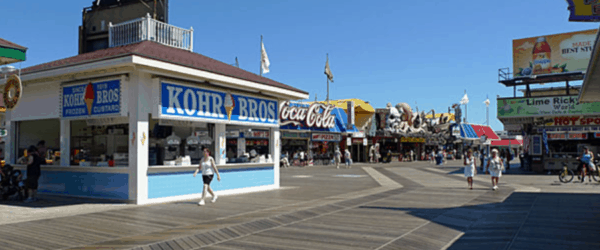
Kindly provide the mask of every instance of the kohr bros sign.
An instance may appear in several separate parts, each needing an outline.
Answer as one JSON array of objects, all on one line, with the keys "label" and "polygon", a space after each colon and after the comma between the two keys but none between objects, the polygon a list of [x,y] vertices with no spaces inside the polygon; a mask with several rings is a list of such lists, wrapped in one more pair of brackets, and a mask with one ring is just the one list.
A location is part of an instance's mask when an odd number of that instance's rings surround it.
[{"label": "kohr bros sign", "polygon": [[160,117],[166,117],[187,118],[191,120],[208,121],[228,121],[232,123],[238,123],[242,124],[247,123],[269,125],[278,125],[278,104],[276,100],[252,97],[243,95],[197,87],[161,82],[161,96]]}]

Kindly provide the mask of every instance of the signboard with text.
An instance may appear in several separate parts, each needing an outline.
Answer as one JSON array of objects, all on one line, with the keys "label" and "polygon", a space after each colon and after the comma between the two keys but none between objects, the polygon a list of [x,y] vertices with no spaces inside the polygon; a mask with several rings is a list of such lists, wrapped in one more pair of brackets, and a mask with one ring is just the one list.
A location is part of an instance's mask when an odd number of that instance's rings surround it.
[{"label": "signboard with text", "polygon": [[551,121],[545,124],[547,126],[596,126],[600,125],[600,116],[596,117],[574,116],[561,116],[559,117],[555,117],[547,121]]},{"label": "signboard with text", "polygon": [[596,114],[600,115],[600,107],[599,103],[577,103],[578,95],[570,95],[572,96],[548,97],[516,98],[498,99],[497,114],[499,118],[522,117],[560,116],[577,115]]},{"label": "signboard with text", "polygon": [[569,4],[568,9],[570,12],[569,21],[576,21],[583,22],[581,21],[588,22],[593,21],[595,22],[600,21],[600,1],[596,0],[567,0],[568,4]]},{"label": "signboard with text", "polygon": [[313,133],[312,136],[312,140],[315,141],[341,141],[341,135],[339,134],[327,134]]},{"label": "signboard with text", "polygon": [[110,80],[112,81],[107,81],[69,86],[62,86],[61,111],[61,116],[65,118],[71,118],[108,115],[120,114],[121,110],[121,101],[122,97],[121,92],[121,85],[120,80]]},{"label": "signboard with text", "polygon": [[421,138],[407,137],[402,137],[400,141],[404,143],[425,143],[425,138]]},{"label": "signboard with text", "polygon": [[585,72],[588,66],[596,37],[597,29],[557,34],[535,37],[513,40],[513,68],[515,77],[522,77],[570,72]]},{"label": "signboard with text", "polygon": [[160,117],[167,117],[182,118],[194,120],[210,122],[219,121],[243,124],[257,124],[278,126],[278,101],[264,98],[260,98],[197,87],[161,82],[161,96]]}]

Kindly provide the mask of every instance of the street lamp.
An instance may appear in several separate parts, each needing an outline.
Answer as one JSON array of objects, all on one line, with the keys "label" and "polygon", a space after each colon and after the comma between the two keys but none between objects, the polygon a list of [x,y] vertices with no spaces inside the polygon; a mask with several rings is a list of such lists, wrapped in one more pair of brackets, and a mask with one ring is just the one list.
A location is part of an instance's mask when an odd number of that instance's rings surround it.
[{"label": "street lamp", "polygon": [[3,75],[4,74],[5,79],[6,81],[7,75],[8,73],[15,72],[17,69],[13,66],[8,65],[6,66],[5,66],[1,68],[0,67],[0,71]]}]

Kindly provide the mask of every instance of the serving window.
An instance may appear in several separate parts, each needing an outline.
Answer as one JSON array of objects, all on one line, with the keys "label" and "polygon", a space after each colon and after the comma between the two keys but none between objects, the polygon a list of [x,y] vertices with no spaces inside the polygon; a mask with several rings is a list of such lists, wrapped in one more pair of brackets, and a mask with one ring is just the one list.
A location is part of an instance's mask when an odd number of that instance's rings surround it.
[{"label": "serving window", "polygon": [[41,119],[43,120],[23,121],[17,122],[17,160],[25,155],[25,151],[31,146],[37,146],[39,141],[45,141],[45,145],[46,149],[43,156],[47,159],[46,163],[52,165],[60,165],[60,119]]},{"label": "serving window", "polygon": [[150,119],[149,128],[150,139],[149,143],[149,166],[187,166],[199,164],[203,156],[203,150],[207,147],[214,157],[214,138],[213,134],[214,124],[191,122]]},{"label": "serving window", "polygon": [[96,125],[90,121],[81,120],[70,121],[71,132],[70,130],[70,145],[71,165],[101,167],[127,167],[129,163],[128,144],[129,124],[103,125]]},{"label": "serving window", "polygon": [[226,152],[227,164],[254,163],[261,163],[272,162],[272,152],[270,152],[270,144],[269,139],[270,135],[270,131],[262,129],[256,129],[247,127],[235,126],[226,126],[227,134],[226,143]]}]

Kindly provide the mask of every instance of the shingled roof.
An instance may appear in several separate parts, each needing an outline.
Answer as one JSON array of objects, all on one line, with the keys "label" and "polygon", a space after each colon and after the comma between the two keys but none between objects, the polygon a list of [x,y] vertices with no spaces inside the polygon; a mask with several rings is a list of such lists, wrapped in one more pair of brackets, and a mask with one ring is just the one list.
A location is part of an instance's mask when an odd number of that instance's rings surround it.
[{"label": "shingled roof", "polygon": [[150,41],[144,41],[139,43],[105,49],[78,55],[76,56],[29,67],[22,70],[22,75],[48,70],[73,66],[88,63],[134,55],[146,58],[165,62],[235,78],[254,82],[266,85],[285,89],[305,94],[309,93],[298,89],[270,79],[255,74],[197,53],[192,52],[167,46]]},{"label": "shingled roof", "polygon": [[0,38],[0,46],[4,47],[15,48],[13,49],[23,50],[23,51],[27,50],[27,48],[11,42],[4,39]]}]

